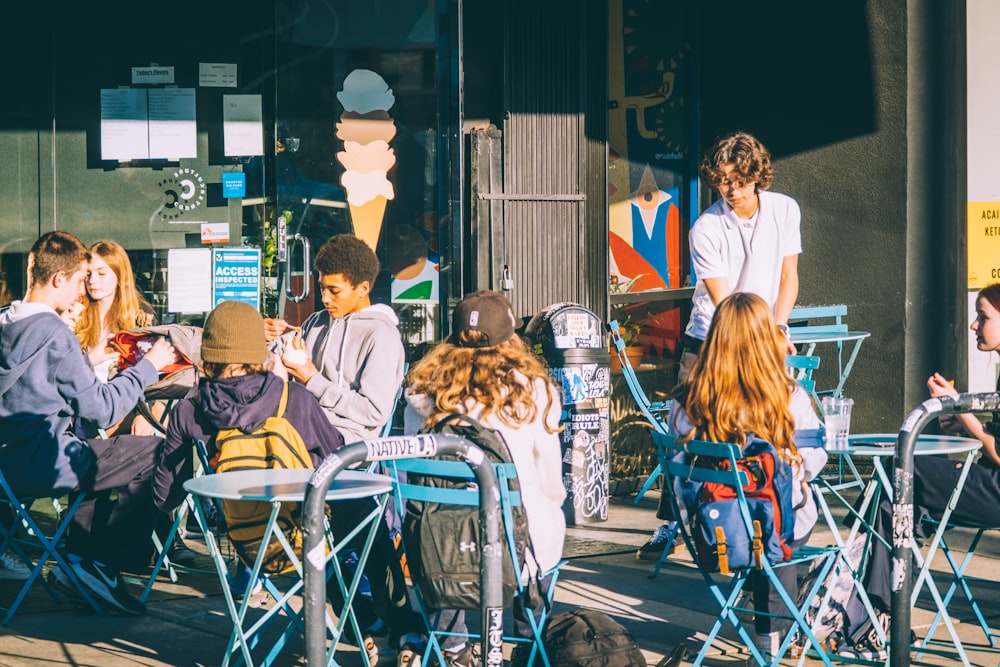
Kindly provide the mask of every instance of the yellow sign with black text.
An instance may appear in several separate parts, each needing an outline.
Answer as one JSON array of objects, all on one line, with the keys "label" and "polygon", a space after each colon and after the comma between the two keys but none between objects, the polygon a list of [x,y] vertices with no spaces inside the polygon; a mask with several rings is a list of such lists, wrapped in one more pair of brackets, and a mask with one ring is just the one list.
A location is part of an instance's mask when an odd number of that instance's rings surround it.
[{"label": "yellow sign with black text", "polygon": [[968,289],[977,290],[995,282],[1000,282],[1000,202],[969,202],[967,223],[968,273]]}]

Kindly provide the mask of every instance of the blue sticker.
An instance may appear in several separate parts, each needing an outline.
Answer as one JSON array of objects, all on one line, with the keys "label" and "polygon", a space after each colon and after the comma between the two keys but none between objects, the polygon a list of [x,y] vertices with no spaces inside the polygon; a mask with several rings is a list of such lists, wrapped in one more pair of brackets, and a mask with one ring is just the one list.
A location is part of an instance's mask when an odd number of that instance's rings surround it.
[{"label": "blue sticker", "polygon": [[245,196],[246,192],[246,185],[245,174],[241,172],[226,172],[222,174],[222,190],[223,198],[241,198]]}]

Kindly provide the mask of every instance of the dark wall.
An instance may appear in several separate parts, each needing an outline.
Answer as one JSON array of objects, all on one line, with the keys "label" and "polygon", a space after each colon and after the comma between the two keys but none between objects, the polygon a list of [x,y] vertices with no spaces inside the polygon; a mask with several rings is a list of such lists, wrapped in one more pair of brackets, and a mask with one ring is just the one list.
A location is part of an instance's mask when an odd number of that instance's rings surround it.
[{"label": "dark wall", "polygon": [[[913,172],[919,173],[923,183],[940,182],[941,174],[955,166],[923,154],[940,139],[924,137],[918,151],[912,144],[914,128],[933,121],[939,126],[948,121],[948,110],[937,109],[932,97],[922,103],[933,108],[910,121],[908,108],[910,80],[924,80],[929,58],[912,60],[908,50],[929,49],[935,36],[910,29],[910,24],[926,16],[920,2],[908,7],[906,0],[853,0],[835,3],[801,2],[760,3],[747,13],[745,4],[724,0],[701,3],[701,139],[704,147],[722,134],[739,128],[755,134],[774,152],[776,177],[772,189],[795,197],[802,210],[803,253],[800,259],[800,305],[847,304],[849,326],[873,333],[863,345],[856,366],[845,387],[845,394],[856,399],[854,431],[895,431],[916,401],[923,401],[926,359],[935,360],[928,341],[940,336],[926,314],[950,301],[944,291],[927,291],[927,281],[907,281],[912,272],[926,270],[925,264],[911,265],[908,248],[920,239],[919,247],[936,246],[946,253],[949,241],[939,238],[927,243],[931,215],[910,216]],[[922,205],[945,209],[944,192],[923,190]],[[832,358],[827,351],[819,378],[830,376]],[[907,345],[907,327],[919,327],[921,338]],[[717,17],[737,15],[742,18],[729,26]],[[942,261],[940,273],[957,270]]]}]

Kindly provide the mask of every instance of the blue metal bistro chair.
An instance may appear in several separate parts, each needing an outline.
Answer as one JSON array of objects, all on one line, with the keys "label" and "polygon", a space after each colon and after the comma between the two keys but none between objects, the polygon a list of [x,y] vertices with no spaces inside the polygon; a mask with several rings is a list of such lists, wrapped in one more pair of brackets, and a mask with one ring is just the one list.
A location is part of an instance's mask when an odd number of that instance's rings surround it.
[{"label": "blue metal bistro chair", "polygon": [[[738,614],[747,612],[759,614],[764,612],[741,608],[738,604],[751,569],[734,570],[724,585],[719,580],[727,575],[706,569],[698,555],[693,530],[700,529],[691,525],[693,508],[689,508],[684,500],[675,496],[681,482],[713,483],[730,487],[738,504],[740,522],[732,528],[733,534],[723,536],[718,548],[720,565],[725,553],[725,544],[758,544],[761,539],[761,524],[752,520],[744,490],[750,483],[748,476],[738,468],[737,461],[744,459],[739,445],[691,440],[681,444],[672,436],[654,432],[653,437],[665,475],[680,534],[694,558],[695,564],[720,610],[693,665],[699,667],[725,623],[730,624],[758,665],[778,665],[790,647],[797,629],[827,667],[833,667],[830,658],[805,619],[805,612],[836,563],[842,548],[836,546],[821,548],[805,547],[793,554],[790,560],[773,564],[759,550],[753,566],[768,580],[784,604],[786,613],[771,615],[791,619],[792,626],[783,639],[772,663],[767,661],[755,644],[753,636],[743,624]],[[818,561],[821,571],[800,607],[782,585],[775,572],[781,568],[810,563]],[[832,589],[821,603],[819,616],[828,602]]]},{"label": "blue metal bistro chair", "polygon": [[[385,463],[396,483],[397,508],[402,516],[407,501],[468,506],[479,506],[479,489],[473,484],[460,488],[441,488],[414,483],[415,478],[428,477],[474,481],[471,467],[466,462],[434,459],[393,459]],[[511,489],[510,482],[517,479],[516,467],[511,463],[493,463],[500,490],[500,504],[503,520],[503,538],[511,555],[515,572],[524,573],[524,563],[519,563],[515,542],[513,508],[521,505],[520,492]],[[530,613],[526,614],[532,633],[530,638],[504,635],[502,640],[531,647],[527,664],[550,665],[542,639],[542,631],[551,605],[562,561],[549,572],[541,573],[542,578],[550,577],[546,588],[540,592],[544,597],[540,619]],[[441,649],[441,643],[446,636],[459,634],[438,627],[440,612],[429,609],[421,596],[419,582],[414,582],[419,607],[429,630],[429,638],[421,664],[430,664],[430,656],[436,656],[437,664],[446,664]],[[528,599],[528,586],[538,583],[526,575],[520,580],[516,596]],[[472,632],[460,635],[471,641],[481,641],[480,634]]]}]

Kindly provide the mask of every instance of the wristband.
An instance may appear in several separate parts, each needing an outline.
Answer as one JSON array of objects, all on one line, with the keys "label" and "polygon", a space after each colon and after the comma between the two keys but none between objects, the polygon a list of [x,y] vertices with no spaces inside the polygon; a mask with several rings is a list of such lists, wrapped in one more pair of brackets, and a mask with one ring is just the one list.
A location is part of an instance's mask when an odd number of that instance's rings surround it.
[{"label": "wristband", "polygon": [[777,324],[777,328],[782,331],[785,337],[790,340],[790,333],[789,328],[787,324]]}]

